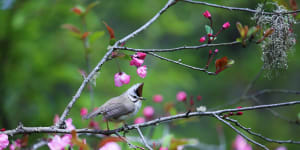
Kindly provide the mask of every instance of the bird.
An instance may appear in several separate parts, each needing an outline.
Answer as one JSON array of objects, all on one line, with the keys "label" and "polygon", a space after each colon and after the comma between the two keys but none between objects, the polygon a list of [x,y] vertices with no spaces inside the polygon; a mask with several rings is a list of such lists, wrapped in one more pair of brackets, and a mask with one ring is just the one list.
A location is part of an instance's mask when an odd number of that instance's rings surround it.
[{"label": "bird", "polygon": [[82,117],[84,119],[90,119],[95,117],[99,115],[102,115],[106,121],[107,125],[107,130],[109,130],[108,123],[108,121],[117,122],[123,122],[126,127],[125,120],[126,120],[136,115],[136,114],[139,110],[140,109],[142,104],[142,100],[146,99],[142,96],[142,92],[144,83],[137,83],[131,87],[125,92],[119,96],[115,97],[112,98],[107,101],[101,106],[99,107],[94,111]]}]

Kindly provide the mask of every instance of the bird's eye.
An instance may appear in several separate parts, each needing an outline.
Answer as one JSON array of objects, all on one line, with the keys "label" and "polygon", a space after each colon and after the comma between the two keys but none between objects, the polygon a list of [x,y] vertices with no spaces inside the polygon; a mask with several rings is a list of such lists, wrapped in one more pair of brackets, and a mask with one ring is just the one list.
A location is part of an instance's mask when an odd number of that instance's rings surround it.
[{"label": "bird's eye", "polygon": [[134,95],[133,98],[137,98],[138,97]]}]

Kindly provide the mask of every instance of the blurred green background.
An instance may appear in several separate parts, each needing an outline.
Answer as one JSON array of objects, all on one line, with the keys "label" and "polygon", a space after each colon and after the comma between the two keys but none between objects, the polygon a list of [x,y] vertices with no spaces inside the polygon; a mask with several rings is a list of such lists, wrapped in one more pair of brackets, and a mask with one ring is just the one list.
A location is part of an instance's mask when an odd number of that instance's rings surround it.
[{"label": "blurred green background", "polygon": [[[83,42],[71,34],[68,30],[61,28],[62,24],[72,24],[82,29],[81,18],[70,10],[76,6],[86,7],[93,0],[45,0],[41,1],[33,0],[17,0],[8,8],[0,10],[0,45],[1,49],[0,60],[0,128],[13,129],[20,121],[26,126],[48,126],[53,124],[53,120],[55,113],[60,115],[79,87],[83,79],[78,69],[86,70],[85,53]],[[144,64],[148,66],[148,73],[146,79],[141,79],[136,73],[136,68],[129,65],[129,60],[119,59],[122,70],[131,76],[131,84],[120,87],[114,87],[114,74],[118,72],[115,61],[109,61],[103,66],[94,88],[95,103],[93,107],[87,88],[82,94],[72,109],[70,115],[76,128],[85,128],[89,122],[81,120],[80,110],[83,106],[90,110],[100,105],[110,98],[120,94],[135,83],[144,82],[144,96],[149,99],[142,106],[154,106],[157,116],[163,116],[163,106],[168,102],[174,102],[177,112],[185,112],[184,104],[176,102],[176,92],[185,90],[189,96],[201,95],[203,98],[201,102],[196,102],[196,106],[203,105],[210,109],[227,104],[235,98],[240,96],[248,84],[259,71],[263,64],[261,60],[261,51],[259,46],[253,43],[244,48],[240,46],[228,46],[218,47],[219,51],[216,58],[227,56],[235,61],[235,65],[216,76],[209,76],[205,73],[193,70],[164,61],[148,55]],[[209,23],[208,19],[204,18],[202,14],[206,9],[211,12],[215,29],[220,28],[225,21],[231,22],[231,27],[219,35],[215,43],[234,41],[239,35],[235,27],[236,21],[252,26],[256,24],[250,19],[253,14],[245,12],[233,11],[181,2],[172,7],[145,31],[126,42],[126,46],[134,48],[168,48],[186,45],[199,45],[198,39],[205,34],[204,25]],[[114,29],[117,41],[145,23],[161,9],[167,0],[125,0],[121,1],[101,0],[99,5],[95,6],[86,16],[87,32],[105,31],[104,35],[91,44],[90,65],[93,68],[106,52],[109,41],[109,35],[103,23],[103,20]],[[292,124],[272,116],[270,112],[265,110],[247,111],[243,116],[233,117],[246,126],[270,138],[286,140],[291,139],[299,141],[300,125]],[[223,124],[212,118],[203,117],[199,118],[195,117],[188,122],[171,124],[163,123],[155,127],[153,139],[161,139],[167,125],[175,138],[194,138],[203,143],[215,145],[219,144],[216,127]],[[275,88],[296,90],[300,89],[299,79],[300,55],[297,43],[295,53],[289,53],[289,68],[277,77],[270,80],[261,76],[250,93],[263,89],[271,89]],[[160,55],[176,60],[180,59],[187,64],[202,67],[206,64],[209,48],[165,53]],[[259,98],[264,103],[275,103],[288,101],[299,100],[299,96],[282,94],[268,94]],[[213,3],[229,6],[255,8],[260,1],[234,0],[236,1],[213,1]],[[300,109],[299,105],[273,109],[292,120],[296,120]],[[226,143],[226,149],[230,149],[236,133],[224,125],[224,132]],[[151,99],[154,94],[160,94],[164,97],[163,104],[154,103]],[[256,105],[252,100],[246,100],[231,107]],[[271,148],[275,148],[279,144],[267,143],[255,137],[249,136]],[[29,137],[32,144],[36,139],[47,135],[35,134]],[[300,149],[297,145],[285,144],[290,149]],[[100,118],[96,118],[101,127],[105,127],[104,122]],[[87,137],[94,140],[91,145],[96,146],[98,138]],[[299,25],[294,25],[294,30],[299,36]],[[142,128],[147,137],[150,128]],[[137,132],[133,131],[129,135],[137,136]],[[215,71],[214,63],[209,70]],[[141,110],[137,116],[142,116]],[[128,123],[134,123],[132,118]],[[133,54],[131,51],[126,54]]]}]

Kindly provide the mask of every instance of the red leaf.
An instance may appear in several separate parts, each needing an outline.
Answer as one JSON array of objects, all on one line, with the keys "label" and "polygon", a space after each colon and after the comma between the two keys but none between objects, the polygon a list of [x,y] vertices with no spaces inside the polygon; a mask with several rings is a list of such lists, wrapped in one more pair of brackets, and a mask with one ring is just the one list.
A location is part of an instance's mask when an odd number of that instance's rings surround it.
[{"label": "red leaf", "polygon": [[63,24],[61,27],[61,28],[66,29],[72,32],[74,32],[80,34],[80,30],[75,26],[71,24]]},{"label": "red leaf", "polygon": [[81,37],[81,39],[85,39],[90,33],[91,32],[84,32]]},{"label": "red leaf", "polygon": [[77,7],[73,7],[72,10],[73,12],[79,15],[81,15],[82,11],[81,9]]},{"label": "red leaf", "polygon": [[30,135],[27,134],[23,135],[23,136],[20,142],[21,143],[21,147],[26,147],[28,143],[29,136]]},{"label": "red leaf", "polygon": [[114,31],[111,27],[106,24],[106,22],[103,22],[105,25],[110,35],[110,39],[115,39]]},{"label": "red leaf", "polygon": [[216,72],[215,73],[217,74],[221,72],[222,71],[227,68],[228,60],[227,56],[222,57],[221,59],[217,59],[215,63],[216,68]]},{"label": "red leaf", "polygon": [[291,10],[295,10],[294,11],[298,9],[297,5],[296,0],[289,0],[290,4],[290,7],[293,9]]}]

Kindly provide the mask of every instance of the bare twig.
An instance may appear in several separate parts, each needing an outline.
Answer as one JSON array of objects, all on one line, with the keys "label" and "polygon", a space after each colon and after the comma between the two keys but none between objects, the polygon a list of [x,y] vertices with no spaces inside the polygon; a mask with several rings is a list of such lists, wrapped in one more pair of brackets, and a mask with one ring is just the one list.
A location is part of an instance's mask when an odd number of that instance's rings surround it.
[{"label": "bare twig", "polygon": [[121,136],[118,132],[113,133],[115,134],[121,139],[125,142],[127,143],[130,148],[135,149],[140,148],[138,149],[144,150],[144,148],[137,146],[134,145],[129,142],[126,138]]},{"label": "bare twig", "polygon": [[161,60],[165,60],[169,62],[170,62],[186,67],[191,69],[200,71],[205,72],[209,75],[215,75],[215,74],[214,72],[210,72],[203,68],[200,68],[192,66],[182,63],[178,61],[172,60],[159,55],[151,52],[146,52],[149,54],[158,58],[163,59]]},{"label": "bare twig", "polygon": [[[266,110],[270,111],[272,115],[280,119],[288,122],[289,123],[293,124],[300,125],[300,122],[297,120],[291,120],[277,112],[278,111],[272,110],[274,109],[267,108]],[[255,101],[256,104],[262,104],[258,98],[254,96],[253,96],[250,98],[254,101]]]},{"label": "bare twig", "polygon": [[242,96],[246,96],[249,91],[254,85],[261,75],[263,71],[263,67],[262,66],[260,70],[255,77],[248,85],[244,91],[242,95]]},{"label": "bare twig", "polygon": [[[273,104],[259,105],[240,108],[228,109],[219,110],[215,111],[199,112],[192,112],[188,114],[188,116],[184,113],[179,114],[175,115],[158,118],[150,121],[144,122],[146,123],[128,125],[126,129],[123,128],[123,127],[112,130],[99,130],[83,128],[81,129],[76,129],[77,134],[78,133],[90,133],[108,135],[114,134],[117,132],[132,130],[136,129],[137,126],[141,127],[145,127],[153,125],[157,125],[160,123],[162,123],[183,118],[198,116],[213,116],[213,114],[221,115],[221,114],[230,112],[247,111],[261,109],[280,107],[292,105],[300,104],[300,101],[293,101],[289,102],[279,103]],[[15,129],[3,131],[0,131],[0,133],[4,133],[9,135],[11,136],[19,134],[42,133],[61,133],[70,134],[71,132],[70,130],[55,128],[57,127],[29,127],[19,126]]]},{"label": "bare twig", "polygon": [[167,4],[153,17],[146,23],[138,29],[135,31],[131,33],[119,41],[120,43],[124,43],[125,42],[131,38],[132,38],[139,33],[144,30],[160,17],[166,10],[177,2],[176,0],[168,0]]},{"label": "bare twig", "polygon": [[[185,2],[193,4],[199,4],[208,6],[218,8],[226,9],[232,11],[232,10],[241,11],[253,13],[255,13],[258,11],[253,9],[247,8],[231,7],[220,5],[204,2],[200,1],[188,0],[182,0],[180,1]],[[273,12],[263,12],[263,14],[288,14],[299,13],[300,11],[300,10],[297,10],[293,11],[279,13]]]},{"label": "bare twig", "polygon": [[294,94],[299,95],[300,93],[300,91],[294,90],[279,89],[265,89],[261,90],[249,96],[253,96],[257,97],[260,96],[264,94],[271,93],[279,93],[290,94]]},{"label": "bare twig", "polygon": [[153,17],[147,22],[142,26],[133,32],[129,34],[125,37],[118,41],[111,47],[109,47],[108,52],[107,52],[96,66],[89,74],[84,80],[74,96],[66,107],[60,118],[59,122],[56,125],[56,127],[62,127],[66,118],[66,117],[76,101],[80,96],[82,92],[85,87],[91,80],[95,75],[98,71],[99,72],[102,66],[108,59],[111,54],[114,50],[114,47],[116,47],[125,42],[147,28],[156,20],[171,6],[177,2],[174,0],[168,0],[167,4]]},{"label": "bare twig", "polygon": [[275,140],[264,136],[258,133],[251,131],[251,128],[247,128],[242,125],[236,120],[230,118],[226,118],[224,119],[234,123],[235,125],[239,127],[245,131],[250,134],[258,137],[266,141],[276,143],[282,144],[285,143],[296,144],[300,144],[300,141],[286,140]]},{"label": "bare twig", "polygon": [[143,134],[140,129],[138,125],[136,128],[140,136],[141,137],[144,144],[149,150],[153,150],[148,144],[143,135]]},{"label": "bare twig", "polygon": [[124,50],[138,52],[170,52],[184,50],[196,50],[202,48],[211,47],[224,46],[228,46],[237,45],[241,43],[236,41],[235,41],[233,42],[224,43],[212,44],[204,44],[197,46],[184,46],[172,48],[164,49],[152,49],[154,48],[148,49],[138,49],[126,47],[115,47],[115,50]]},{"label": "bare twig", "polygon": [[31,150],[36,150],[46,145],[47,145],[48,142],[45,140],[41,140],[31,146],[30,149]]},{"label": "bare twig", "polygon": [[213,114],[214,118],[215,117],[222,122],[231,128],[240,135],[246,139],[250,142],[260,147],[261,147],[266,150],[269,150],[266,146],[259,143],[251,139],[244,134],[233,126],[228,122],[226,121],[216,114]]}]

